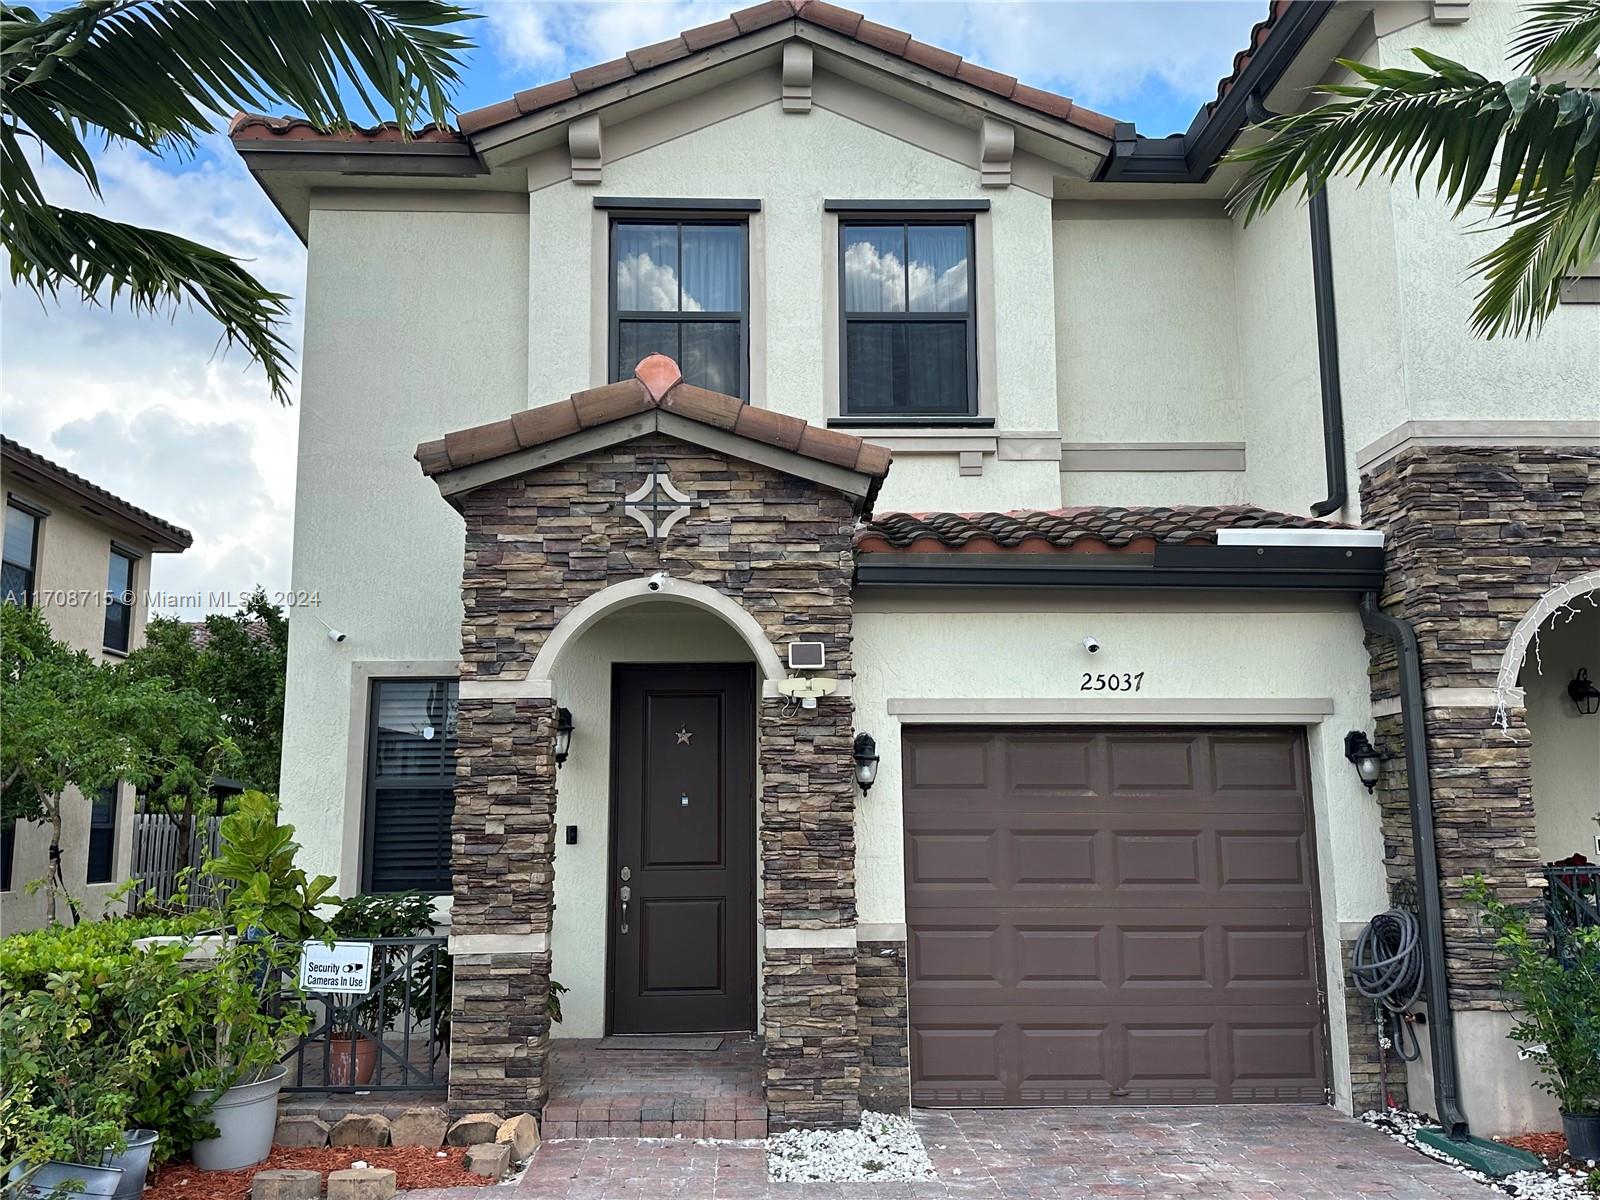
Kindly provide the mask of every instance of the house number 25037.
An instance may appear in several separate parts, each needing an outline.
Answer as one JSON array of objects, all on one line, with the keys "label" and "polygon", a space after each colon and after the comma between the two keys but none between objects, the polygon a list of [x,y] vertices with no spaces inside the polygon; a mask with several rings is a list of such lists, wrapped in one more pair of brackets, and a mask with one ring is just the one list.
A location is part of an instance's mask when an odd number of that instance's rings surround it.
[{"label": "house number 25037", "polygon": [[1140,692],[1145,673],[1141,671],[1137,673],[1083,673],[1080,688],[1081,692]]}]

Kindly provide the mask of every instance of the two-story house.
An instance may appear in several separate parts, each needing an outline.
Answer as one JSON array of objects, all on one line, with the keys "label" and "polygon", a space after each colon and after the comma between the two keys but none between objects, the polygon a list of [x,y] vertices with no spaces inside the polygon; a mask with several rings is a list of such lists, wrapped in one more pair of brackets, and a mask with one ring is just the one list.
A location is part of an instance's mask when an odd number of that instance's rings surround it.
[{"label": "two-story house", "polygon": [[[455,964],[451,1108],[538,1111],[548,1099],[549,981],[566,985],[560,1037],[752,1030],[764,1037],[764,1084],[773,1127],[848,1122],[861,1106],[1377,1102],[1373,1009],[1346,985],[1350,941],[1391,903],[1416,905],[1434,965],[1429,1048],[1412,1081],[1419,1108],[1465,1109],[1483,1133],[1534,1121],[1535,1094],[1506,1034],[1489,947],[1460,891],[1475,870],[1529,900],[1543,862],[1593,848],[1598,721],[1565,695],[1579,667],[1600,675],[1600,612],[1559,607],[1600,583],[1600,309],[1582,286],[1535,340],[1480,342],[1467,332],[1474,241],[1425,195],[1339,180],[1312,206],[1286,203],[1246,228],[1224,203],[1238,174],[1219,157],[1249,132],[1247,112],[1299,107],[1342,56],[1396,65],[1415,44],[1499,73],[1516,15],[1510,5],[1300,0],[1275,3],[1187,133],[1159,139],[829,3],[774,0],[460,116],[456,128],[326,135],[297,120],[240,116],[233,145],[309,249],[293,586],[319,598],[292,620],[282,800],[312,860],[347,892],[423,888],[442,897]],[[1522,667],[1534,631],[1577,610],[1544,640],[1540,671]]]},{"label": "two-story house", "polygon": [[[56,638],[102,661],[119,659],[143,642],[153,555],[182,552],[192,544],[191,533],[135,506],[9,438],[0,438],[0,489],[6,504],[0,602],[37,606]],[[64,887],[87,919],[99,918],[110,896],[129,878],[135,799],[132,787],[124,782],[88,800],[73,792],[62,805],[61,874]],[[6,821],[0,831],[0,934],[41,926],[45,919],[45,897],[27,887],[50,871],[51,830],[43,824]]]}]

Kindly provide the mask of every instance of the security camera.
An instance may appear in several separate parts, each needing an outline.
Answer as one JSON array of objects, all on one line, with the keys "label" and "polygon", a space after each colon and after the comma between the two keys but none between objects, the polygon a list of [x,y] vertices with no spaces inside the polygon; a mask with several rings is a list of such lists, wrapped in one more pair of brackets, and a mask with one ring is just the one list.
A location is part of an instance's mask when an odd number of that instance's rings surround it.
[{"label": "security camera", "polygon": [[346,640],[347,636],[345,632],[330,627],[327,632],[328,639],[335,643],[341,643]]},{"label": "security camera", "polygon": [[668,584],[670,577],[666,572],[657,572],[648,577],[647,586],[650,591],[655,592],[663,590]]},{"label": "security camera", "polygon": [[1098,638],[1092,635],[1084,636],[1082,644],[1085,650],[1089,653],[1093,654],[1098,652],[1101,648],[1101,644]]}]

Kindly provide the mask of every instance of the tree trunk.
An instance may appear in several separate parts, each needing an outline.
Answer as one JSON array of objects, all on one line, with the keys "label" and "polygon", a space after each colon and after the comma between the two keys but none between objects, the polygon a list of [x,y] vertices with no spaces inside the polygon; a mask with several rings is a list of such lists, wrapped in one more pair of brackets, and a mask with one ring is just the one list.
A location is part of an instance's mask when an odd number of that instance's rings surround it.
[{"label": "tree trunk", "polygon": [[61,865],[62,818],[61,813],[61,797],[54,797],[48,807],[51,835],[45,884],[46,906],[46,923],[51,926],[57,922],[57,896],[63,885]]}]

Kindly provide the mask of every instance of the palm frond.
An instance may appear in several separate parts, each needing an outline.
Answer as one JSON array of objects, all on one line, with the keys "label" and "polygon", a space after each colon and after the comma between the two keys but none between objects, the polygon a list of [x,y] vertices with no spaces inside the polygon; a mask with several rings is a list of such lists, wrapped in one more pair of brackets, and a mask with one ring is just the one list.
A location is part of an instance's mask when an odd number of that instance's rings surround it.
[{"label": "palm frond", "polygon": [[1482,274],[1485,282],[1474,307],[1472,322],[1474,332],[1485,337],[1535,333],[1560,301],[1561,292],[1574,268],[1592,262],[1600,252],[1600,189],[1591,188],[1585,196],[1574,203],[1554,193],[1533,218],[1514,225],[1504,241],[1474,261],[1471,269]]},{"label": "palm frond", "polygon": [[1510,45],[1510,55],[1527,74],[1543,74],[1586,66],[1593,71],[1600,51],[1600,0],[1540,0],[1530,5]]},{"label": "palm frond", "polygon": [[151,313],[190,302],[219,322],[225,344],[239,344],[264,370],[273,395],[285,398],[291,371],[286,344],[274,326],[287,315],[287,297],[264,288],[237,261],[218,251],[170,233],[122,223],[93,214],[46,205],[5,205],[0,208],[0,246],[8,253],[12,280],[26,285],[37,294],[54,298],[64,286],[94,303],[104,296],[113,306],[121,298],[136,311]]}]

